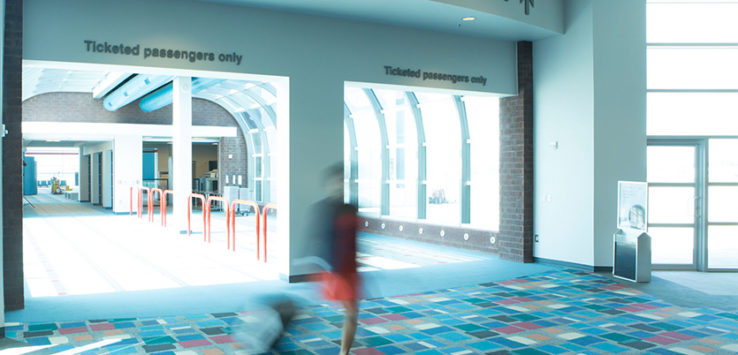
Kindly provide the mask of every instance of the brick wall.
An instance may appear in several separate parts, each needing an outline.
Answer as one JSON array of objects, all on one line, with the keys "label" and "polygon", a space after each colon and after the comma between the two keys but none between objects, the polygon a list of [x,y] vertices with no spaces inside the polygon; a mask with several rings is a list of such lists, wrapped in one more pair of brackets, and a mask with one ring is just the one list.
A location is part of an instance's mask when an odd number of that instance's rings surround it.
[{"label": "brick wall", "polygon": [[[112,112],[105,109],[102,104],[102,100],[94,100],[90,93],[79,93],[57,92],[43,94],[32,97],[23,102],[23,121],[66,122],[124,123],[133,124],[162,124],[171,125],[173,113],[171,105],[152,112],[142,112],[138,106],[138,100],[132,103]],[[235,120],[225,109],[213,102],[203,99],[193,98],[192,107],[192,119],[193,125],[203,125],[237,127]]]},{"label": "brick wall", "polygon": [[500,256],[506,259],[522,262],[533,262],[533,97],[532,42],[518,42],[517,47],[518,69],[518,96],[500,99],[500,136],[501,140],[500,159],[500,210],[501,216],[499,243],[498,247]]},{"label": "brick wall", "polygon": [[3,121],[9,134],[2,139],[3,173],[3,236],[4,296],[6,311],[24,308],[24,289],[22,232],[23,226],[22,211],[23,207],[22,194],[22,150],[21,119],[22,115],[21,94],[22,30],[23,6],[22,0],[6,0],[3,76]]},{"label": "brick wall", "polygon": [[[247,187],[247,154],[248,152],[243,133],[239,128],[237,137],[224,137],[220,139],[219,150],[219,173],[219,186],[232,186]],[[242,182],[239,186],[236,179],[238,175],[242,175]],[[226,173],[229,177],[229,183],[225,184],[225,177]]]}]

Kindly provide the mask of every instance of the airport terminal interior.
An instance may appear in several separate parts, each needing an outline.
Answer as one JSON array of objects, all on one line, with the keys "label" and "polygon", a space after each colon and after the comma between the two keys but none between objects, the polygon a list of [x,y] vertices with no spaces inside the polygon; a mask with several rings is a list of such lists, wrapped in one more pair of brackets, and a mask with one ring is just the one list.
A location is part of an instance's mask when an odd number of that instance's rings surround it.
[{"label": "airport terminal interior", "polygon": [[[738,135],[736,100],[738,93],[738,0],[705,0],[312,0],[3,0],[2,105],[2,207],[0,354],[338,354],[344,317],[342,305],[323,299],[318,276],[324,269],[318,233],[326,231],[322,201],[330,192],[325,172],[335,166],[343,167],[343,201],[358,208],[357,269],[360,276],[358,327],[351,354],[734,354],[738,352]],[[263,333],[265,315],[274,299],[291,299],[298,311],[269,350],[257,350],[250,339]]]}]

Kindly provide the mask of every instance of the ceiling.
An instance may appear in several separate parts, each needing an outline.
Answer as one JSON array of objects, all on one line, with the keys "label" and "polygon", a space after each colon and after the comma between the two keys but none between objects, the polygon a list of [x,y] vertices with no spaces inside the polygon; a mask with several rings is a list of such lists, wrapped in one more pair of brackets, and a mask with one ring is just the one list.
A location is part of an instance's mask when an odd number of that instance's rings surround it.
[{"label": "ceiling", "polygon": [[[276,103],[275,88],[267,82],[243,80],[227,79],[192,94],[194,97],[204,99],[214,102],[226,110],[241,124],[244,131],[271,129],[275,128],[274,109]],[[92,96],[98,85],[103,85],[109,72],[105,71],[95,71],[45,67],[41,65],[24,65],[22,72],[22,97],[23,101],[38,95],[54,92],[69,92],[88,93]],[[91,141],[79,134],[46,136],[26,133],[24,143],[25,147],[74,147]],[[108,89],[107,94],[116,90],[114,85]],[[124,73],[124,77],[138,75],[135,73]],[[102,94],[98,100],[103,105]],[[213,140],[201,140],[209,143]],[[138,101],[129,104],[137,105]],[[197,141],[199,137],[192,138]]]},{"label": "ceiling", "polygon": [[[531,41],[553,36],[558,33],[530,25],[486,12],[472,9],[463,5],[474,3],[503,0],[461,0],[440,2],[432,0],[200,0],[198,1],[261,8],[362,21],[444,32],[472,36],[514,41],[526,40]],[[463,22],[461,17],[476,16],[476,21]],[[542,4],[539,0],[538,7],[550,4]],[[557,0],[544,0],[552,3]],[[525,5],[520,4],[521,12]],[[517,4],[519,0],[510,0]]]},{"label": "ceiling", "polygon": [[87,71],[46,68],[35,66],[24,65],[22,73],[22,100],[24,101],[31,97],[42,94],[52,92],[92,92],[94,87],[106,76],[107,72]]}]

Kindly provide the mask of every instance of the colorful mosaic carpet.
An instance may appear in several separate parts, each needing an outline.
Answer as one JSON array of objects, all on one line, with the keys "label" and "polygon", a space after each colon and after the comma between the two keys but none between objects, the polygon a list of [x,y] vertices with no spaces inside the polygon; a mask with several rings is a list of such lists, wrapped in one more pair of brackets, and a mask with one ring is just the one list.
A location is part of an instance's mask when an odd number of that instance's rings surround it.
[{"label": "colorful mosaic carpet", "polygon": [[[361,355],[414,353],[419,354],[622,354],[641,353],[664,354],[738,354],[738,313],[706,309],[684,309],[666,303],[599,275],[571,270],[549,272],[511,280],[402,296],[361,301],[360,326],[352,353]],[[235,313],[186,315],[148,319],[127,319],[93,320],[66,323],[22,324],[6,326],[6,336],[34,345],[46,345],[50,351],[84,350],[86,354],[127,354],[131,353],[196,354],[249,353],[247,349],[241,349],[233,333],[251,315],[248,311]],[[308,306],[290,325],[272,353],[299,354],[337,354],[343,316],[337,307],[329,305]]]}]

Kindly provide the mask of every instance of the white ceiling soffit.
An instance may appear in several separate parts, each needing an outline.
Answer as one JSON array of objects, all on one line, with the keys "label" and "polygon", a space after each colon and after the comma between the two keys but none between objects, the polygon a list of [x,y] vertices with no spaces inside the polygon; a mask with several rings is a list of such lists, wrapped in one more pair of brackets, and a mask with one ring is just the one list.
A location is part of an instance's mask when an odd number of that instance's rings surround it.
[{"label": "white ceiling soffit", "polygon": [[[40,148],[76,148],[81,146],[85,144],[93,144],[105,142],[106,141],[94,140],[85,141],[67,140],[50,139],[38,140],[24,140],[24,146],[30,148],[36,148],[37,151]],[[34,151],[34,149],[29,150]]]},{"label": "white ceiling soffit", "polygon": [[[262,8],[363,21],[445,32],[463,35],[514,41],[527,40],[531,41],[562,34],[564,30],[564,0],[512,0],[508,1],[504,0],[200,0],[200,1]],[[462,21],[461,17],[476,16],[476,21]],[[524,14],[526,3],[529,8],[529,15]]]},{"label": "white ceiling soffit", "polygon": [[22,72],[22,100],[24,101],[34,96],[45,93],[54,92],[92,92],[93,88],[102,80],[104,79],[107,73],[103,72],[59,69],[44,68],[35,66],[28,66],[24,65]]}]

